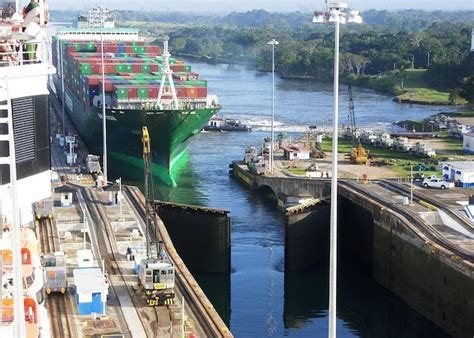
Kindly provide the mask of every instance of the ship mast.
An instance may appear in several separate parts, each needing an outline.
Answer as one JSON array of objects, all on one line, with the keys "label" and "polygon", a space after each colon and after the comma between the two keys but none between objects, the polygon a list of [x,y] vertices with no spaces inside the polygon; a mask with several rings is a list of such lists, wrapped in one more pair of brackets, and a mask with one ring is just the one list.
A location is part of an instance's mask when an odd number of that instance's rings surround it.
[{"label": "ship mast", "polygon": [[174,84],[172,76],[173,71],[170,69],[169,60],[170,55],[168,48],[168,43],[169,37],[165,36],[163,40],[164,45],[164,49],[162,55],[164,63],[164,68],[162,77],[159,90],[158,99],[158,104],[161,110],[162,108],[161,100],[162,98],[163,92],[166,79],[168,79],[169,84],[171,92],[174,108],[178,110],[178,101]]}]

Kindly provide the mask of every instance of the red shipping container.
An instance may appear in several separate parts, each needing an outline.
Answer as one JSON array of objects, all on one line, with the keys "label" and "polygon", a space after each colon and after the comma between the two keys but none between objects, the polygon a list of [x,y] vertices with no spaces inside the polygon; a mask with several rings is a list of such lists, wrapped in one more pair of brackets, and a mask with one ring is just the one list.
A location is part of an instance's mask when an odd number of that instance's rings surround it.
[{"label": "red shipping container", "polygon": [[86,82],[88,86],[97,86],[99,83],[99,77],[95,76],[87,76],[86,78]]},{"label": "red shipping container", "polygon": [[173,64],[171,65],[170,66],[171,70],[173,70],[175,72],[183,72],[184,70],[184,65],[177,64]]},{"label": "red shipping container", "polygon": [[129,87],[128,90],[128,95],[129,99],[136,99],[137,97],[137,92],[138,92],[136,87]]},{"label": "red shipping container", "polygon": [[159,70],[159,65],[157,64],[150,64],[150,71],[153,72],[158,72]]},{"label": "red shipping container", "polygon": [[187,97],[187,88],[185,87],[175,87],[177,96],[179,98],[183,98]]},{"label": "red shipping container", "polygon": [[137,64],[133,64],[133,73],[140,73],[141,71],[141,64],[139,63],[135,63]]},{"label": "red shipping container", "polygon": [[198,98],[202,98],[207,97],[207,87],[196,87],[197,91],[197,96]]},{"label": "red shipping container", "polygon": [[93,74],[97,74],[101,73],[101,69],[100,64],[91,64],[91,73]]},{"label": "red shipping container", "polygon": [[148,90],[148,94],[149,98],[157,98],[158,96],[159,91],[159,87],[149,87]]},{"label": "red shipping container", "polygon": [[115,64],[105,64],[105,69],[104,73],[108,74],[112,74],[116,73],[116,68]]},{"label": "red shipping container", "polygon": [[196,98],[198,94],[197,89],[196,87],[191,87],[187,88],[187,91],[188,97]]}]

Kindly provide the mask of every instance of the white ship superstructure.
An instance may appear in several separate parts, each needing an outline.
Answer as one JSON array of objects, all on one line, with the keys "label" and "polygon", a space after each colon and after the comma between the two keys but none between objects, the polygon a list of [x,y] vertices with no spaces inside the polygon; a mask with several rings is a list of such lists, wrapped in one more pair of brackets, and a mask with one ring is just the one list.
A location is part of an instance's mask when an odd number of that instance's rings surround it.
[{"label": "white ship superstructure", "polygon": [[[48,54],[49,48],[45,28],[48,17],[43,0],[29,2],[15,1],[0,1],[2,11],[0,26],[0,215],[2,222],[0,237],[2,252],[2,264],[8,250],[11,254],[11,263],[2,265],[2,299],[0,337],[28,337],[49,335],[48,322],[41,295],[42,283],[35,280],[28,282],[22,277],[23,271],[34,271],[24,264],[32,265],[35,272],[30,276],[42,276],[40,269],[36,237],[34,233],[34,216],[32,210],[33,203],[49,197],[51,193],[50,151],[48,90],[47,85],[49,75],[54,73],[54,67],[50,64]],[[24,252],[26,243],[32,247],[27,260]],[[22,234],[29,229],[29,237],[24,242]]]}]

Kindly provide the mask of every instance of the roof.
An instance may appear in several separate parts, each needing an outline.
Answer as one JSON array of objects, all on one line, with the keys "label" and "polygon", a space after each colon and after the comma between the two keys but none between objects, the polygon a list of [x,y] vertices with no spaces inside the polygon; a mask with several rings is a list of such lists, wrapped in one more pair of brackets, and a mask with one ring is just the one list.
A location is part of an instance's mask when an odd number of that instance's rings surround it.
[{"label": "roof", "polygon": [[[84,33],[100,33],[101,29],[99,28],[78,28],[58,27],[57,30],[58,34],[65,33],[83,32]],[[112,32],[113,33],[127,32],[128,33],[138,33],[139,31],[138,29],[130,28],[112,28],[104,27],[103,30],[104,33]]]},{"label": "roof", "polygon": [[474,132],[471,132],[463,134],[463,136],[474,137]]},{"label": "roof", "polygon": [[294,152],[309,151],[309,149],[296,147],[297,146],[281,146],[281,148],[285,151],[290,152]]},{"label": "roof", "polygon": [[455,169],[466,170],[470,170],[474,171],[474,161],[453,161],[451,162],[444,162],[441,164],[451,166]]},{"label": "roof", "polygon": [[79,293],[95,292],[102,291],[108,287],[105,282],[105,279],[100,268],[81,268],[73,270],[74,282],[77,292]]},{"label": "roof", "polygon": [[119,191],[120,189],[119,185],[116,183],[112,183],[114,184],[110,184],[104,187],[103,188],[104,191],[113,192]]},{"label": "roof", "polygon": [[63,185],[55,188],[54,191],[56,193],[71,193],[76,191],[76,189],[68,185]]}]

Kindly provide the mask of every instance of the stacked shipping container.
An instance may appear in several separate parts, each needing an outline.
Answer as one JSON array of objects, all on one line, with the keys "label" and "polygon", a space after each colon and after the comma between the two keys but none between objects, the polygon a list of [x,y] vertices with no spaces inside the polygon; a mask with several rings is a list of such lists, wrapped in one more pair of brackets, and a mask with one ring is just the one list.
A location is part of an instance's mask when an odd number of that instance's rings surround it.
[{"label": "stacked shipping container", "polygon": [[[159,46],[147,45],[143,41],[131,42],[114,42],[106,41],[104,45],[104,70],[105,76],[104,87],[107,95],[112,96],[115,102],[151,102],[157,99],[163,70],[163,59],[160,54],[161,52]],[[100,42],[75,42],[64,40],[59,43],[57,37],[53,37],[53,62],[60,75],[61,69],[59,62],[60,52],[63,60],[62,67],[65,84],[84,106],[88,108],[92,105],[94,97],[100,95],[102,83],[102,66],[100,50]],[[199,74],[191,71],[191,67],[176,59],[169,58],[170,67],[173,72],[174,82],[178,99],[206,100],[207,96],[207,81],[199,80]],[[165,82],[164,92],[169,93],[169,84]]]}]

